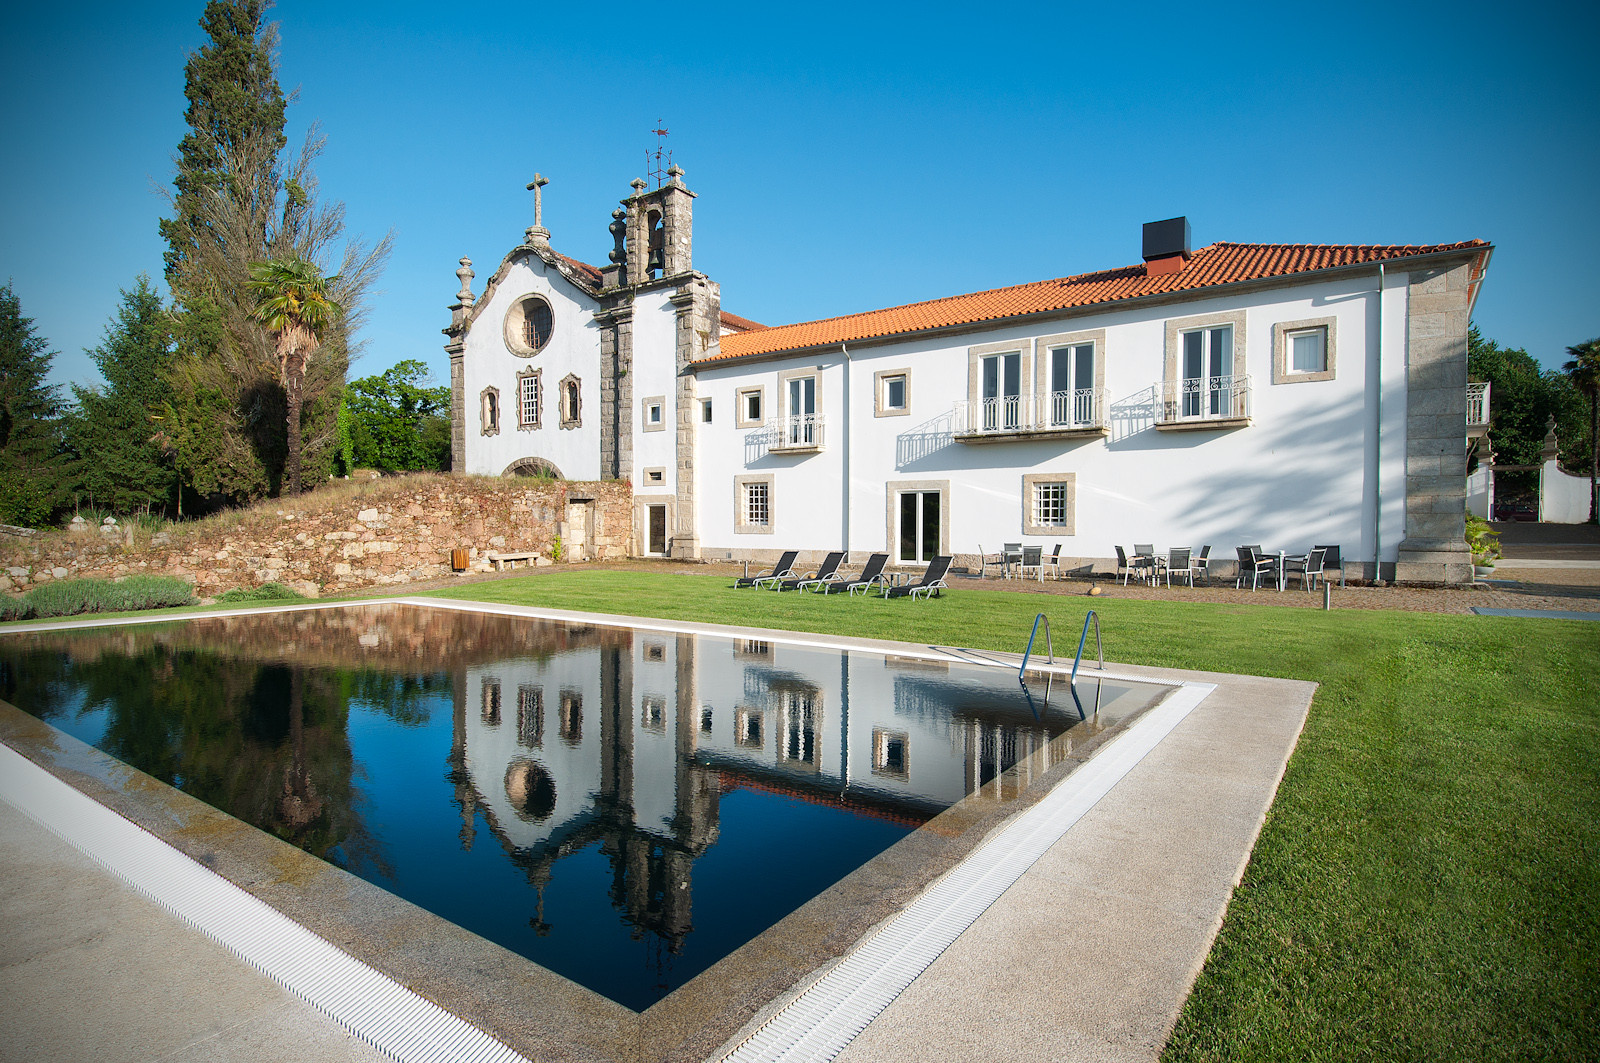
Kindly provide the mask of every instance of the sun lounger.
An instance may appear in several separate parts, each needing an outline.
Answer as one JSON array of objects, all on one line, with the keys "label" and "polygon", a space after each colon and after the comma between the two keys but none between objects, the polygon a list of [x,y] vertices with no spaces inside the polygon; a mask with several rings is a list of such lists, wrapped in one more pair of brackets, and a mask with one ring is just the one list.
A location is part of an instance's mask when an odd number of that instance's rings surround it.
[{"label": "sun lounger", "polygon": [[888,559],[888,553],[873,553],[869,558],[861,573],[853,580],[837,580],[820,585],[816,588],[819,592],[827,594],[842,592],[854,593],[857,588],[865,590],[887,582],[882,573]]},{"label": "sun lounger", "polygon": [[914,599],[919,593],[926,597],[933,596],[943,589],[948,589],[945,579],[953,560],[951,556],[940,555],[933,558],[920,580],[914,583],[887,589],[886,597],[910,596]]},{"label": "sun lounger", "polygon": [[798,556],[798,550],[789,550],[782,554],[772,570],[754,577],[742,577],[736,580],[735,588],[757,586],[768,580],[793,578],[797,575],[793,570],[793,566]]},{"label": "sun lounger", "polygon": [[830,581],[838,578],[837,571],[845,556],[843,551],[829,552],[818,569],[801,577],[773,581],[770,588],[780,591],[799,589],[817,583]]}]

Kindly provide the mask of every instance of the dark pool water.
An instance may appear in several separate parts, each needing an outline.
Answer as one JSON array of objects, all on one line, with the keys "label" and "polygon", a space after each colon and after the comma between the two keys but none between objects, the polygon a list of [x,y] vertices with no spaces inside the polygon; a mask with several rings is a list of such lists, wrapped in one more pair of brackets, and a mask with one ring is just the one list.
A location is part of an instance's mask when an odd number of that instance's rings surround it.
[{"label": "dark pool water", "polygon": [[1159,697],[1161,687],[1079,680],[1081,711],[1062,685],[1026,690],[1002,670],[769,643],[398,606],[366,606],[0,637],[0,697],[137,768],[635,1010],[645,1009],[969,793],[1019,788],[1017,764],[1049,760],[1055,739],[1108,725]]}]

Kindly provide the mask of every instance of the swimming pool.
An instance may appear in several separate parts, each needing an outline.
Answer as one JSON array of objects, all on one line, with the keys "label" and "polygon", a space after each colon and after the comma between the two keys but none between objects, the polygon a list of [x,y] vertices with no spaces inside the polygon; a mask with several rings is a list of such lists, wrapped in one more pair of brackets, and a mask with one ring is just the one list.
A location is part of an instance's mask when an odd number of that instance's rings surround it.
[{"label": "swimming pool", "polygon": [[[952,838],[1163,695],[1168,688],[1114,680],[1079,680],[1086,720],[1060,686],[1023,690],[1014,675],[937,654],[890,656],[773,638],[743,639],[404,606],[359,606],[9,637],[0,641],[0,696],[161,779],[638,1012],[650,1007],[825,892],[842,904],[871,893],[871,877],[928,849],[916,836]],[[847,929],[873,914],[838,912]]]}]

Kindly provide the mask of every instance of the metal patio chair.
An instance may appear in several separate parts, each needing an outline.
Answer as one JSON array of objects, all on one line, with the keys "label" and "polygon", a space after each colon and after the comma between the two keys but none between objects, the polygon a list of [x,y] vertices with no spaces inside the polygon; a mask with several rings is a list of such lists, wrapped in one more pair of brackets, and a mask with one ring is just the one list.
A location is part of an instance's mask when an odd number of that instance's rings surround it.
[{"label": "metal patio chair", "polygon": [[1341,587],[1345,586],[1345,569],[1343,565],[1339,545],[1317,544],[1312,548],[1324,550],[1323,567],[1323,579],[1329,578],[1326,575],[1327,570],[1337,569],[1339,573],[1339,582]]},{"label": "metal patio chair", "polygon": [[1190,563],[1191,553],[1191,548],[1174,548],[1169,551],[1165,571],[1166,586],[1171,587],[1174,573],[1180,573],[1180,578],[1187,577],[1192,588],[1193,584],[1193,570]]}]

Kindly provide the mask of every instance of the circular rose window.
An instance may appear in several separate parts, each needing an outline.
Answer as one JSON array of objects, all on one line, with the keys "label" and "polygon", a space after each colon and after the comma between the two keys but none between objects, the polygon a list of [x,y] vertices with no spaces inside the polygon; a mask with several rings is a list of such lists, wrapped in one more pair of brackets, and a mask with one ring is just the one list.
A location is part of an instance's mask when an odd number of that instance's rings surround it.
[{"label": "circular rose window", "polygon": [[513,352],[525,356],[537,354],[550,340],[553,330],[553,315],[551,305],[540,296],[532,295],[521,299],[507,313],[505,324],[505,338],[508,346]]}]

